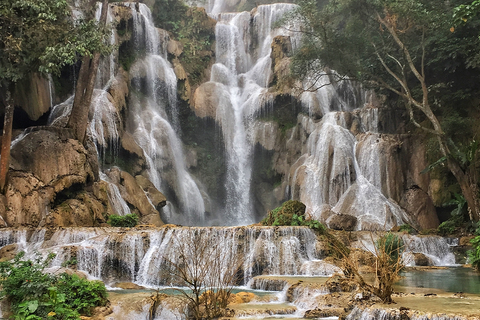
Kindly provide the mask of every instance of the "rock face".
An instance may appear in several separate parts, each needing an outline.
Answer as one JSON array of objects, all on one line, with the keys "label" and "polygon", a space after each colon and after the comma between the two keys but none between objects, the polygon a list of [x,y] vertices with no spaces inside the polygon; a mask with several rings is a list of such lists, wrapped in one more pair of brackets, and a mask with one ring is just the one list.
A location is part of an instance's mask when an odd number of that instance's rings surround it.
[{"label": "rock face", "polygon": [[11,148],[11,170],[8,175],[8,181],[4,204],[6,208],[4,219],[9,226],[30,225],[35,226],[44,224],[50,208],[63,197],[70,192],[74,193],[79,190],[94,182],[95,178],[94,169],[96,158],[92,159],[87,151],[77,140],[71,139],[69,131],[65,129],[55,129],[43,130],[39,130],[30,132]]},{"label": "rock face", "polygon": [[15,104],[21,106],[31,120],[36,121],[50,109],[52,101],[51,100],[51,90],[49,81],[38,74],[35,73],[21,82],[16,86],[16,90],[14,98]]},{"label": "rock face", "polygon": [[439,221],[434,204],[428,194],[417,186],[411,186],[405,193],[400,203],[415,224],[412,226],[419,230],[437,228],[439,224]]},{"label": "rock face", "polygon": [[113,168],[106,173],[112,181],[119,189],[121,196],[127,203],[129,207],[133,208],[132,212],[138,214],[140,218],[140,222],[144,224],[151,224],[157,226],[163,225],[159,211],[162,207],[166,205],[166,197],[160,192],[159,192],[149,180],[142,176],[138,176],[134,177],[128,173],[117,168]]}]

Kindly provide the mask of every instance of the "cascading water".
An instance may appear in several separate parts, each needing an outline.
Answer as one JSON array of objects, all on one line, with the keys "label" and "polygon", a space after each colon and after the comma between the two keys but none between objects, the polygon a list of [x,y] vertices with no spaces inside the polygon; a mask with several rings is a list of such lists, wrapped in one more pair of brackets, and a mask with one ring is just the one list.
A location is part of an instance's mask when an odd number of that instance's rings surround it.
[{"label": "cascading water", "polygon": [[168,205],[164,210],[165,218],[169,221],[192,225],[200,225],[204,224],[205,203],[198,185],[186,169],[182,145],[178,135],[179,131],[178,123],[176,89],[177,82],[175,74],[170,64],[166,59],[165,41],[160,41],[158,29],[154,27],[150,11],[145,4],[138,4],[138,12],[136,8],[137,4],[131,4],[134,26],[134,41],[139,56],[143,50],[146,54],[142,59],[138,59],[131,67],[130,72],[132,91],[129,110],[131,119],[128,129],[144,152],[147,159],[149,177],[157,189],[165,192],[168,196],[168,190],[173,190],[175,196],[170,198],[177,198],[175,205]]},{"label": "cascading water", "polygon": [[224,223],[231,225],[243,225],[255,222],[251,191],[253,147],[255,140],[255,114],[273,98],[267,90],[271,72],[271,43],[273,38],[278,35],[290,35],[286,30],[274,28],[274,23],[295,7],[291,4],[276,4],[272,5],[259,6],[253,16],[248,12],[236,13],[218,13],[219,6],[215,5],[211,9],[211,15],[218,20],[215,31],[216,39],[216,62],[212,67],[210,82],[216,86],[218,95],[222,103],[217,104],[216,119],[222,129],[227,159],[227,169],[225,186],[227,194]]}]

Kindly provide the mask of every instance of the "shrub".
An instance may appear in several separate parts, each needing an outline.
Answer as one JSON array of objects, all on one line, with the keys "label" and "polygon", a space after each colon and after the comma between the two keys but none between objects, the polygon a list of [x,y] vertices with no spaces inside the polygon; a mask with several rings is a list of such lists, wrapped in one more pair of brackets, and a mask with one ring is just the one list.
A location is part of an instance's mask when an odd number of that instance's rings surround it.
[{"label": "shrub", "polygon": [[408,234],[412,234],[415,230],[410,225],[406,224],[399,226],[399,232],[404,232]]},{"label": "shrub", "polygon": [[472,244],[473,248],[467,252],[469,260],[469,261],[472,265],[477,271],[480,271],[480,236],[477,236],[469,242]]},{"label": "shrub", "polygon": [[108,223],[113,227],[134,227],[138,224],[139,218],[136,214],[128,214],[124,216],[114,215],[110,215],[108,219]]},{"label": "shrub", "polygon": [[268,213],[266,218],[262,220],[262,224],[268,226],[282,226],[303,225],[298,223],[304,222],[305,216],[305,212],[306,206],[299,201],[294,200],[285,201],[281,206],[276,208]]},{"label": "shrub", "polygon": [[439,233],[444,236],[447,235],[454,233],[457,227],[457,223],[452,219],[450,219],[448,220],[443,222],[439,225],[438,230]]},{"label": "shrub", "polygon": [[81,314],[89,314],[91,307],[107,304],[107,294],[104,284],[98,280],[92,282],[82,279],[75,275],[69,275],[65,274],[55,275],[44,273],[44,270],[56,255],[50,254],[44,259],[37,257],[34,261],[22,259],[25,253],[21,252],[13,260],[0,263],[0,299],[6,298],[10,303],[14,318],[19,319],[39,320],[46,319],[60,319],[64,320],[79,319]]},{"label": "shrub", "polygon": [[91,281],[81,278],[75,274],[71,275],[64,273],[58,277],[58,288],[59,292],[65,295],[65,301],[75,310],[82,314],[90,315],[91,309],[96,306],[105,305],[107,301],[107,292],[104,283],[100,281]]}]

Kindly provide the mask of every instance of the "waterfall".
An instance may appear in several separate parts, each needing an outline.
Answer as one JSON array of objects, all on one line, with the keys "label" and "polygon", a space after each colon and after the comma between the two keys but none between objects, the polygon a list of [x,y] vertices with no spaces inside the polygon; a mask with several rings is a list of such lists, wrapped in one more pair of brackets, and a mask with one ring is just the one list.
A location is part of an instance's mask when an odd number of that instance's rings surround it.
[{"label": "waterfall", "polygon": [[[133,94],[130,99],[130,116],[132,120],[129,128],[138,144],[142,148],[147,159],[149,178],[160,191],[173,189],[177,203],[167,206],[170,210],[164,210],[167,220],[177,223],[203,225],[204,221],[205,206],[202,194],[197,184],[186,168],[181,142],[178,136],[179,132],[176,90],[177,80],[171,65],[166,59],[165,43],[159,40],[159,32],[154,26],[150,11],[146,5],[138,3],[139,11],[135,9],[136,5],[131,4],[133,18],[134,42],[139,55],[145,50],[145,56],[137,61],[131,66],[130,75]],[[171,111],[169,117],[167,110]]]},{"label": "waterfall", "polygon": [[[448,239],[437,236],[404,236],[403,238],[405,245],[405,250],[408,253],[422,253],[432,261],[434,266],[452,266],[456,265],[455,260],[455,256],[452,251]],[[414,265],[414,261],[409,261],[409,264]],[[405,257],[408,261],[410,259],[408,255]]]},{"label": "waterfall", "polygon": [[410,315],[403,315],[401,311],[393,309],[384,309],[372,307],[363,309],[355,307],[352,311],[346,318],[346,320],[396,320],[401,319],[408,318],[412,320],[465,320],[469,317],[455,316],[443,314],[421,314],[413,313]]},{"label": "waterfall", "polygon": [[319,244],[313,231],[304,227],[284,227],[280,228],[262,227],[254,227],[246,229],[237,227],[223,227],[179,228],[154,229],[136,230],[120,233],[114,228],[67,228],[57,230],[45,241],[45,229],[38,229],[29,238],[26,231],[0,230],[0,245],[16,243],[32,257],[35,251],[45,254],[54,251],[57,255],[51,266],[58,266],[75,256],[78,262],[77,269],[86,273],[91,277],[103,280],[108,283],[126,281],[134,282],[149,287],[169,284],[169,277],[164,274],[169,261],[173,262],[178,260],[183,250],[191,250],[182,248],[182,244],[200,240],[215,244],[215,255],[220,255],[219,262],[226,265],[219,266],[224,269],[228,267],[228,262],[237,259],[241,259],[240,268],[242,272],[241,283],[246,284],[255,276],[265,274],[290,275],[309,275],[312,264],[322,263],[323,252],[318,250]]},{"label": "waterfall", "polygon": [[209,8],[211,14],[217,21],[215,33],[216,39],[216,63],[212,66],[210,82],[216,85],[219,102],[216,111],[216,121],[221,126],[226,150],[227,169],[225,186],[227,194],[224,223],[228,225],[243,225],[255,222],[251,191],[253,148],[255,142],[256,132],[255,120],[257,112],[271,101],[272,97],[267,90],[271,72],[271,43],[273,38],[278,35],[287,35],[296,38],[284,29],[275,29],[273,24],[296,6],[289,4],[260,5],[254,13],[243,12],[239,13],[218,13],[220,2],[216,2],[214,6]]}]

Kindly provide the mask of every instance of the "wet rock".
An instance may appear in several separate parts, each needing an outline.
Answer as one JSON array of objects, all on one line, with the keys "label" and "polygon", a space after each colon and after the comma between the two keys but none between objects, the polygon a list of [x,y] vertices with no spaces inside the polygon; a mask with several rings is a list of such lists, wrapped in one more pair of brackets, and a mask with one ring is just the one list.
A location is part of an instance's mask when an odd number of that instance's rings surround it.
[{"label": "wet rock", "polygon": [[139,175],[138,174],[135,178],[135,179],[138,184],[144,191],[147,195],[157,210],[159,210],[166,205],[166,201],[167,201],[166,197],[154,186],[152,182],[143,176]]},{"label": "wet rock", "polygon": [[346,313],[344,309],[345,308],[318,308],[311,310],[307,310],[304,315],[304,318],[309,319],[313,319],[331,317],[340,317],[345,315]]},{"label": "wet rock", "polygon": [[146,163],[145,156],[142,149],[136,142],[132,136],[125,131],[120,140],[121,142],[121,148],[120,153],[122,157],[126,163],[126,170],[132,174],[136,175],[142,172],[145,167]]},{"label": "wet rock", "polygon": [[424,254],[422,253],[412,253],[415,265],[418,266],[433,266],[434,264],[432,260]]},{"label": "wet rock", "polygon": [[356,229],[355,228],[357,223],[357,218],[354,216],[349,215],[345,214],[336,214],[328,220],[328,224],[329,228],[336,230],[352,231]]},{"label": "wet rock", "polygon": [[439,220],[436,211],[435,207],[432,200],[427,193],[418,187],[419,186],[414,185],[407,190],[404,195],[400,203],[400,204],[405,210],[411,219],[412,223],[414,223],[413,227],[419,230],[430,229],[437,228],[439,224]]},{"label": "wet rock", "polygon": [[141,290],[145,289],[145,287],[137,285],[137,284],[130,282],[120,282],[112,285],[112,287],[120,288],[126,290]]},{"label": "wet rock", "polygon": [[[206,82],[197,88],[194,93],[193,100],[193,105],[194,111],[197,116],[201,118],[209,117],[213,119],[216,119],[217,108],[222,105],[226,105],[231,104],[230,100],[224,85],[216,82]],[[224,107],[225,110],[229,110],[229,107]]]}]

